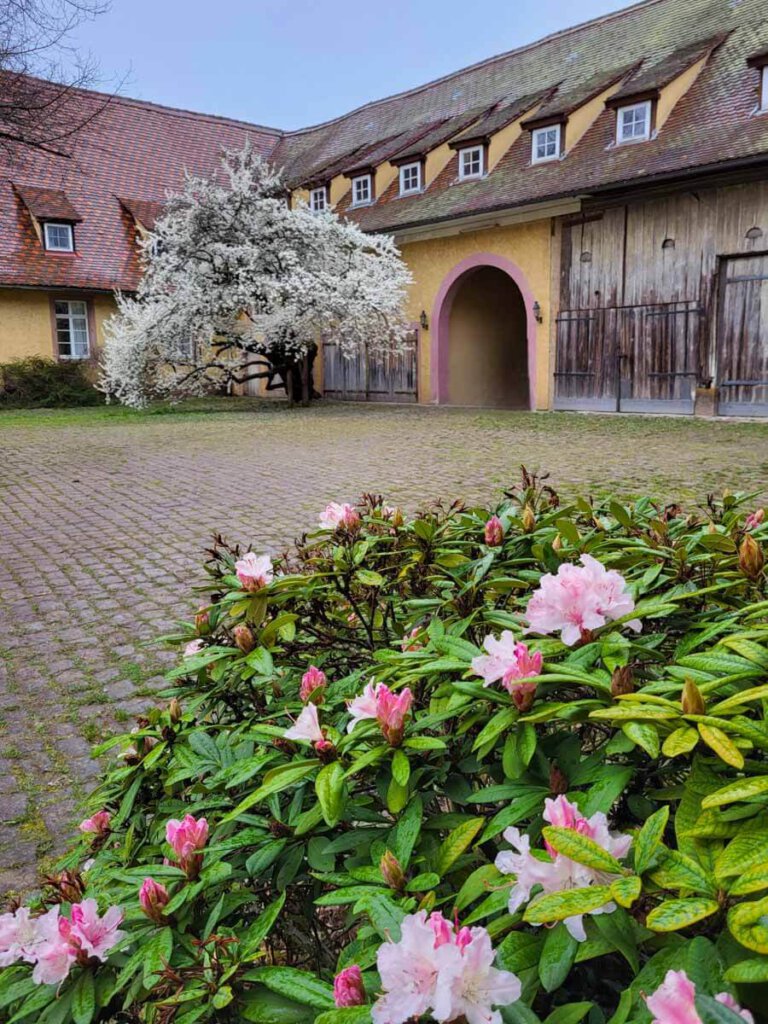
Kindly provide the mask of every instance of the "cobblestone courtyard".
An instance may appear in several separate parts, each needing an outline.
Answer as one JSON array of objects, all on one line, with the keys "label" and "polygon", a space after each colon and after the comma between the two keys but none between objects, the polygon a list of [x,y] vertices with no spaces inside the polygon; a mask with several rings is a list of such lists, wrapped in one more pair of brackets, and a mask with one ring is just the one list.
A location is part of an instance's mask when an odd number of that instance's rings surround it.
[{"label": "cobblestone courtyard", "polygon": [[34,885],[36,863],[44,865],[59,849],[98,770],[89,755],[90,746],[143,708],[162,681],[168,654],[143,644],[195,608],[191,585],[199,579],[203,549],[215,528],[237,541],[273,552],[313,523],[328,500],[348,500],[369,489],[411,508],[434,497],[488,500],[517,478],[518,464],[549,471],[555,487],[693,501],[725,486],[765,492],[768,485],[768,425],[404,408],[325,407],[305,411],[259,406],[237,411],[137,415],[118,410],[0,415],[0,590],[3,624],[0,659],[0,891]]}]

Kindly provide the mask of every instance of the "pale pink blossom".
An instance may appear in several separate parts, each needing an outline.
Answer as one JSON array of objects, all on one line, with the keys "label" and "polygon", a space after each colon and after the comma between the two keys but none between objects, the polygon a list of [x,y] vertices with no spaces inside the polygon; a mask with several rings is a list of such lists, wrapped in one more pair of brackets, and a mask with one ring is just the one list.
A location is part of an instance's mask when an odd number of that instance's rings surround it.
[{"label": "pale pink blossom", "polygon": [[342,527],[352,531],[360,525],[360,516],[357,510],[349,503],[330,502],[320,516],[320,526],[324,529],[335,530]]},{"label": "pale pink blossom", "polygon": [[470,929],[462,929],[458,934],[456,947],[460,952],[460,969],[449,974],[444,984],[438,984],[432,1014],[436,1021],[454,1021],[462,1017],[470,1024],[501,1024],[501,1013],[492,1007],[505,1007],[519,1000],[522,988],[520,980],[513,973],[497,969],[493,966],[495,955],[488,932],[485,928],[475,927]]},{"label": "pale pink blossom", "polygon": [[333,987],[335,1007],[340,1008],[363,1005],[367,1000],[360,967],[355,964],[343,969],[335,978]]},{"label": "pale pink blossom", "polygon": [[179,867],[186,872],[189,877],[193,877],[198,874],[202,863],[202,851],[205,846],[209,832],[209,827],[206,818],[195,819],[191,814],[187,814],[181,821],[174,819],[169,820],[166,825],[166,840],[173,850]]},{"label": "pale pink blossom", "polygon": [[[685,972],[669,970],[661,984],[651,996],[646,997],[647,1008],[653,1015],[653,1024],[703,1024],[695,1006],[696,988]],[[741,1009],[737,1002],[728,993],[721,993],[714,998],[739,1015],[749,1024],[754,1024],[754,1018],[748,1010]]]},{"label": "pale pink blossom", "polygon": [[196,639],[187,643],[184,648],[183,657],[188,658],[193,657],[199,653],[203,649],[204,645],[202,639]]},{"label": "pale pink blossom", "polygon": [[487,546],[499,546],[503,543],[504,535],[504,528],[501,520],[498,516],[494,515],[486,522],[484,529],[484,539]]},{"label": "pale pink blossom", "polygon": [[125,935],[117,929],[123,918],[123,911],[118,907],[110,907],[103,916],[99,916],[97,902],[91,898],[71,906],[69,940],[90,957],[94,957],[104,961],[108,952]]},{"label": "pale pink blossom", "polygon": [[362,695],[350,701],[348,705],[352,718],[347,728],[349,733],[361,720],[372,719],[377,720],[384,736],[390,745],[395,746],[401,742],[404,731],[404,724],[412,703],[413,695],[408,687],[396,694],[383,683],[375,684],[368,683]]},{"label": "pale pink blossom", "polygon": [[[585,554],[581,556],[582,565],[564,564],[560,566],[556,575],[546,574],[541,578],[540,585],[529,600],[526,615],[530,627],[525,631],[546,634],[560,631],[562,642],[571,647],[586,633],[633,612],[635,605],[624,578],[614,570],[608,570],[592,556]],[[628,626],[637,632],[642,628],[638,619],[627,622]]]},{"label": "pale pink blossom", "polygon": [[[608,884],[613,876],[584,866],[557,852],[546,844],[551,860],[541,860],[531,852],[530,838],[513,826],[504,831],[504,837],[516,851],[503,851],[497,855],[495,865],[502,873],[516,875],[516,885],[510,890],[509,912],[514,913],[530,899],[533,888],[539,884],[545,893],[562,891],[566,889]],[[546,798],[543,818],[551,825],[570,829],[591,839],[619,860],[626,856],[633,840],[630,836],[609,832],[606,815],[598,811],[587,820],[565,796],[561,795],[554,799]],[[586,939],[582,914],[565,919],[566,928],[578,942]],[[607,903],[590,914],[612,913],[617,908],[613,902]]]},{"label": "pale pink blossom", "polygon": [[19,960],[24,960],[31,963],[36,960],[32,949],[39,940],[39,918],[33,918],[28,907],[20,907],[13,913],[5,913],[0,916],[0,967],[7,967]]},{"label": "pale pink blossom", "polygon": [[760,525],[761,525],[765,518],[765,511],[763,508],[759,508],[754,512],[749,514],[746,519],[745,524],[745,529],[748,531],[755,529]]},{"label": "pale pink blossom", "polygon": [[58,984],[66,978],[78,954],[78,945],[70,941],[71,923],[67,918],[59,916],[58,905],[37,920],[37,941],[34,948],[34,968],[31,977],[36,984]]},{"label": "pale pink blossom", "polygon": [[307,672],[302,676],[300,691],[300,699],[305,703],[311,701],[316,704],[321,704],[324,698],[324,694],[327,684],[327,678],[324,672],[312,664]]},{"label": "pale pink blossom", "polygon": [[163,919],[163,909],[168,904],[170,897],[167,888],[150,877],[146,877],[143,882],[139,892],[139,902],[142,910],[152,920],[159,922]]},{"label": "pale pink blossom", "polygon": [[498,640],[491,634],[486,636],[483,645],[488,654],[475,657],[471,662],[472,671],[483,678],[486,687],[500,680],[510,694],[514,694],[520,680],[540,675],[543,661],[541,652],[531,653],[527,645],[517,641],[511,631],[505,629]]},{"label": "pale pink blossom", "polygon": [[254,592],[270,584],[274,577],[273,563],[270,557],[266,555],[257,556],[254,552],[249,551],[234,564],[237,577],[244,589],[250,592]]},{"label": "pale pink blossom", "polygon": [[315,704],[309,703],[303,709],[292,727],[285,731],[284,735],[285,739],[316,743],[324,741],[324,736],[319,723],[318,712]]},{"label": "pale pink blossom", "polygon": [[488,932],[483,928],[458,928],[436,911],[427,918],[426,911],[404,917],[401,927],[401,939],[396,943],[386,943],[379,949],[377,963],[384,993],[371,1010],[374,1024],[400,1024],[429,1012],[436,1021],[445,1022],[466,1018],[468,1024],[499,1024],[501,1017],[493,1006],[506,1006],[520,998],[521,984],[514,974],[493,968],[494,954]]},{"label": "pale pink blossom", "polygon": [[100,836],[104,835],[108,833],[111,819],[110,813],[105,810],[97,812],[89,818],[82,821],[79,826],[79,830],[84,833],[94,834]]}]

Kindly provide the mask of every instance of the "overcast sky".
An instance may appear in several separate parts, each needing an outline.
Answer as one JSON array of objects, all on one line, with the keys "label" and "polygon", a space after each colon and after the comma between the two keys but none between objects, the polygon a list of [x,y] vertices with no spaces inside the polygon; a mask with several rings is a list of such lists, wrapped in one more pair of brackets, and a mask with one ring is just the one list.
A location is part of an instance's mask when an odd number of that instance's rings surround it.
[{"label": "overcast sky", "polygon": [[217,113],[285,129],[304,127],[336,116],[364,103],[419,84],[583,21],[630,5],[626,0],[335,0],[125,0],[112,0],[112,11],[78,30],[76,42],[100,61],[104,88],[124,78],[120,92],[130,96],[209,113]]}]

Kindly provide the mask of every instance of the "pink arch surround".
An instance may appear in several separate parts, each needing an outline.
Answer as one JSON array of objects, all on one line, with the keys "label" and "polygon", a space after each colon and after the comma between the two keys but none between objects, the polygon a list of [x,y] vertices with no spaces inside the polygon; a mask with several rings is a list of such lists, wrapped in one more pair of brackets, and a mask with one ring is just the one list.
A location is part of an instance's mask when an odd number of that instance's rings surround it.
[{"label": "pink arch surround", "polygon": [[459,262],[443,279],[434,303],[431,321],[433,327],[430,349],[430,377],[433,402],[439,404],[447,402],[449,393],[448,364],[450,321],[451,309],[461,281],[469,271],[487,267],[495,268],[505,272],[522,294],[526,315],[526,333],[529,386],[529,409],[535,409],[536,358],[536,323],[533,312],[534,298],[525,276],[520,268],[512,261],[496,254],[483,252],[472,255]]}]

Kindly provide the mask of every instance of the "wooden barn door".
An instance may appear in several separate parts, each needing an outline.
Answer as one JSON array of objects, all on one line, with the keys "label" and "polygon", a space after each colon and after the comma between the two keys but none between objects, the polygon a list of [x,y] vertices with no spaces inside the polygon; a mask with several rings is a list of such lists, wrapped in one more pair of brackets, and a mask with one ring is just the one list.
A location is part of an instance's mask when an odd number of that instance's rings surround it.
[{"label": "wooden barn door", "polygon": [[397,352],[385,353],[364,349],[350,357],[344,356],[333,341],[325,341],[322,346],[323,360],[323,392],[326,397],[348,401],[397,402],[415,403],[418,399],[418,334],[414,331],[409,337],[405,346]]},{"label": "wooden barn door", "polygon": [[723,259],[720,268],[720,286],[717,331],[717,362],[718,412],[723,415],[756,416],[768,416],[768,254]]},{"label": "wooden barn door", "polygon": [[616,411],[618,404],[618,385],[615,332],[610,310],[603,309],[563,310],[557,318],[556,352],[553,407],[558,410]]}]

